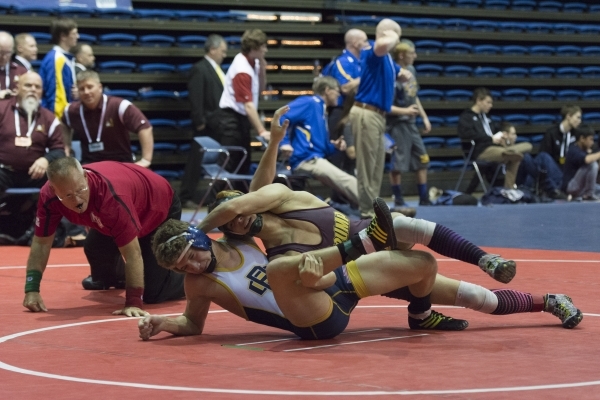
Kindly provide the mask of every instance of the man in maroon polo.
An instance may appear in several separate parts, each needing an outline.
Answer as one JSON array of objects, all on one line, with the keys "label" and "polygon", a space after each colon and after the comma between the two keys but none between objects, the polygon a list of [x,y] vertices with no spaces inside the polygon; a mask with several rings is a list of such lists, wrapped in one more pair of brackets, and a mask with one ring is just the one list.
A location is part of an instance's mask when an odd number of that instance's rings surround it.
[{"label": "man in maroon polo", "polygon": [[0,31],[0,99],[4,99],[14,95],[18,80],[20,75],[28,71],[26,68],[12,61],[11,59],[14,53],[14,38],[8,32]]}]

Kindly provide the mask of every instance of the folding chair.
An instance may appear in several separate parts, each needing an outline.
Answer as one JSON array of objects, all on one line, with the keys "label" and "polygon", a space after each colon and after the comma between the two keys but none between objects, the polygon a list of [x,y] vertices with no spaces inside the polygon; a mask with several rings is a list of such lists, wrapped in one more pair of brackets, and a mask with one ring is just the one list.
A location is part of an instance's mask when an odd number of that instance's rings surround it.
[{"label": "folding chair", "polygon": [[[212,190],[214,184],[218,181],[225,182],[229,188],[233,190],[232,181],[239,181],[243,182],[248,190],[248,182],[252,180],[253,175],[236,173],[244,162],[248,155],[246,149],[240,146],[224,146],[220,144],[215,140],[207,136],[201,136],[193,138],[200,147],[200,151],[203,155],[200,167],[202,170],[203,175],[201,179],[210,180],[207,190],[198,205],[198,206],[189,221],[193,221],[199,210]],[[230,152],[241,151],[244,155],[232,174],[224,169],[230,160]]]},{"label": "folding chair", "polygon": [[461,144],[464,162],[459,178],[455,187],[455,191],[459,191],[460,185],[464,177],[466,170],[469,166],[473,167],[477,175],[473,177],[465,193],[469,194],[473,193],[479,184],[481,185],[483,191],[487,192],[485,181],[482,174],[482,171],[488,171],[492,168],[495,168],[493,176],[490,182],[490,186],[493,186],[500,172],[505,166],[505,164],[478,160],[473,160],[472,157],[475,147],[475,140],[462,140]]}]

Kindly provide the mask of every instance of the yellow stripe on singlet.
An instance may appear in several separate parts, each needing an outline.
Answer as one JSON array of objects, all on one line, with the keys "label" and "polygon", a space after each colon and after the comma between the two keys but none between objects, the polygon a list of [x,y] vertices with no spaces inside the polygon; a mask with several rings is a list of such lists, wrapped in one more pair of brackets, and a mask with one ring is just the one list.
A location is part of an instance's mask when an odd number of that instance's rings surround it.
[{"label": "yellow stripe on singlet", "polygon": [[345,241],[349,239],[349,234],[350,224],[348,218],[342,213],[335,211],[334,214],[334,227],[333,225],[334,233],[333,244],[336,245]]},{"label": "yellow stripe on singlet", "polygon": [[370,294],[365,284],[355,261],[353,260],[346,264],[346,270],[349,278],[353,286],[358,297],[363,298],[370,296]]}]

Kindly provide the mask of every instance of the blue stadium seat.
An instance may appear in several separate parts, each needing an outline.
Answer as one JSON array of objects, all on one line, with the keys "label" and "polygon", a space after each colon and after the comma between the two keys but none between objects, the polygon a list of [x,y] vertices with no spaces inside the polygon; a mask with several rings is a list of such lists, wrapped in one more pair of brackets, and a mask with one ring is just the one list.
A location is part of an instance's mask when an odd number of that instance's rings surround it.
[{"label": "blue stadium seat", "polygon": [[459,120],[459,116],[448,116],[444,118],[444,125],[447,126],[457,126]]},{"label": "blue stadium seat", "polygon": [[472,67],[467,66],[463,65],[451,65],[444,68],[444,76],[457,77],[466,77],[470,76],[473,72],[473,71]]},{"label": "blue stadium seat", "polygon": [[156,169],[158,170],[153,170],[153,172],[161,176],[167,180],[168,181],[172,181],[180,178],[180,174],[179,171]]},{"label": "blue stadium seat", "polygon": [[451,19],[446,19],[443,21],[444,29],[460,31],[467,30],[471,28],[471,21],[465,19],[457,18],[449,18]]},{"label": "blue stadium seat", "polygon": [[583,3],[573,2],[565,2],[563,6],[563,12],[572,12],[581,13],[587,11],[588,7],[587,4]]},{"label": "blue stadium seat", "polygon": [[116,60],[114,61],[107,61],[98,63],[98,68],[99,72],[103,72],[104,73],[108,72],[117,73],[130,73],[134,71],[137,66],[135,62],[125,61]]},{"label": "blue stadium seat", "polygon": [[535,101],[553,101],[556,96],[556,91],[547,89],[534,89],[536,90],[531,90],[530,95],[530,100]]},{"label": "blue stadium seat", "polygon": [[556,120],[556,116],[551,114],[535,114],[531,116],[530,123],[533,124],[546,124],[544,125],[552,124],[557,121]]},{"label": "blue stadium seat", "polygon": [[133,18],[134,14],[133,10],[128,8],[118,7],[116,8],[101,8],[97,9],[97,15],[99,18],[116,19],[129,19]]},{"label": "blue stadium seat", "polygon": [[419,40],[414,43],[416,49],[418,53],[436,53],[440,52],[443,47],[443,43],[439,41],[435,40]]},{"label": "blue stadium seat", "polygon": [[529,137],[525,136],[518,136],[516,139],[515,143],[517,143],[530,142],[530,141]]},{"label": "blue stadium seat", "polygon": [[33,60],[32,59],[31,64],[34,70],[39,70],[39,69],[41,65],[42,60],[36,59],[38,60]]},{"label": "blue stadium seat", "polygon": [[600,78],[600,67],[596,66],[588,66],[590,67],[586,67],[582,68],[581,78]]},{"label": "blue stadium seat", "polygon": [[179,10],[174,12],[174,19],[184,21],[207,22],[212,16],[212,12],[202,11],[195,11]]},{"label": "blue stadium seat", "polygon": [[508,8],[510,4],[510,0],[485,0],[483,7],[487,9],[503,10]]},{"label": "blue stadium seat", "polygon": [[241,36],[225,36],[224,39],[227,43],[228,47],[232,49],[240,48],[241,44]]},{"label": "blue stadium seat", "polygon": [[595,13],[600,12],[600,5],[590,5],[588,11],[590,13]]},{"label": "blue stadium seat", "polygon": [[459,8],[479,8],[482,4],[482,0],[456,0],[455,6]]},{"label": "blue stadium seat", "polygon": [[561,11],[563,5],[562,2],[556,1],[540,1],[537,8],[539,12],[540,11],[551,12],[556,12]]},{"label": "blue stadium seat", "polygon": [[429,162],[429,164],[428,169],[431,171],[442,171],[446,169],[446,163],[445,161],[441,161],[433,160]]},{"label": "blue stadium seat", "polygon": [[523,125],[529,123],[530,119],[530,116],[525,114],[508,114],[503,116],[503,120],[511,123],[516,126],[519,125]]},{"label": "blue stadium seat", "polygon": [[581,51],[581,47],[573,45],[565,45],[561,46],[557,46],[556,50],[556,54],[559,56],[576,56],[580,55]]},{"label": "blue stadium seat", "polygon": [[523,23],[519,22],[510,21],[508,22],[499,22],[498,27],[499,31],[506,32],[519,33],[524,31],[527,26],[527,23]]},{"label": "blue stadium seat", "polygon": [[477,45],[473,46],[473,53],[478,54],[498,54],[501,50],[500,46],[488,44],[483,44],[485,45]]},{"label": "blue stadium seat", "polygon": [[442,25],[442,20],[437,18],[414,18],[413,21],[413,28],[418,29],[439,29]]},{"label": "blue stadium seat", "polygon": [[581,74],[582,71],[581,68],[573,67],[567,66],[569,67],[563,67],[557,68],[556,72],[556,76],[559,78],[578,78]]},{"label": "blue stadium seat", "polygon": [[[191,144],[187,143],[185,143],[179,145],[177,151],[178,153],[182,153],[189,152],[191,149]],[[183,174],[180,175],[183,176]]]},{"label": "blue stadium seat", "polygon": [[178,121],[177,122],[177,127],[181,129],[187,129],[191,128],[192,124],[192,120],[190,119],[183,119]]},{"label": "blue stadium seat", "polygon": [[581,55],[584,56],[600,56],[600,46],[586,46],[582,48]]},{"label": "blue stadium seat", "polygon": [[70,6],[62,6],[57,9],[60,16],[71,18],[89,18],[95,16],[95,9],[91,8],[76,7]]},{"label": "blue stadium seat", "polygon": [[4,15],[8,13],[10,10],[12,6],[9,4],[0,4],[0,15]]},{"label": "blue stadium seat", "polygon": [[529,50],[527,47],[519,45],[506,45],[501,47],[501,50],[503,54],[508,55],[520,55],[527,54]]},{"label": "blue stadium seat", "polygon": [[445,100],[452,101],[469,101],[472,97],[472,92],[468,90],[459,89],[455,89],[453,90],[449,90],[445,92]]},{"label": "blue stadium seat", "polygon": [[461,138],[457,137],[446,138],[445,145],[443,145],[447,148],[461,148]]},{"label": "blue stadium seat", "polygon": [[135,35],[128,34],[122,33],[113,33],[107,34],[99,35],[98,40],[98,44],[105,46],[114,46],[125,47],[132,46],[136,42],[137,38]]},{"label": "blue stadium seat", "polygon": [[51,5],[45,6],[39,5],[35,6],[19,5],[13,5],[12,12],[17,15],[24,16],[32,16],[36,17],[43,16],[50,16],[55,15],[57,11],[55,6],[49,6]]},{"label": "blue stadium seat", "polygon": [[206,42],[207,38],[206,36],[198,35],[187,35],[178,37],[177,42],[177,46],[181,47],[194,48],[203,48]]},{"label": "blue stadium seat", "polygon": [[471,26],[471,30],[473,31],[486,32],[491,32],[495,31],[498,27],[498,26],[497,22],[493,21],[485,20],[477,20],[472,22]]},{"label": "blue stadium seat", "polygon": [[445,139],[441,137],[423,137],[423,142],[426,148],[439,148],[443,146],[445,142]]},{"label": "blue stadium seat", "polygon": [[467,43],[461,42],[448,42],[444,44],[444,52],[448,53],[459,54],[467,54],[471,52],[472,52],[472,50],[473,46]]},{"label": "blue stadium seat", "polygon": [[513,10],[520,11],[533,11],[533,9],[537,6],[537,2],[532,0],[513,0],[510,8]]},{"label": "blue stadium seat", "polygon": [[600,25],[578,25],[578,30],[579,34],[590,34],[594,35],[600,33]]},{"label": "blue stadium seat", "polygon": [[[444,118],[442,117],[432,116],[428,116],[428,118],[432,127],[438,127],[442,126],[444,122]],[[418,125],[422,125],[423,124],[422,120],[420,121],[418,121]],[[417,117],[417,120],[421,119],[419,118],[421,117]]]},{"label": "blue stadium seat", "polygon": [[390,16],[392,17],[388,17],[397,23],[403,28],[406,28],[412,26],[412,22],[413,20],[414,19],[410,18],[395,16]]},{"label": "blue stadium seat", "polygon": [[543,140],[544,136],[545,135],[541,134],[539,135],[535,135],[530,137],[530,141],[532,144],[539,143]]},{"label": "blue stadium seat", "polygon": [[[500,99],[502,96],[502,92],[498,90],[490,90],[491,97],[494,99]],[[497,122],[501,122],[501,118],[495,115],[493,115],[490,117],[493,121],[495,117],[496,119]]]},{"label": "blue stadium seat", "polygon": [[506,68],[503,68],[501,74],[503,77],[516,78],[522,78],[526,77],[529,72],[530,71],[526,68],[520,67],[510,67]]},{"label": "blue stadium seat", "polygon": [[168,20],[175,19],[175,14],[173,11],[162,9],[163,10],[157,9],[135,9],[134,14],[137,18],[141,19],[164,20]]},{"label": "blue stadium seat", "polygon": [[30,32],[30,33],[36,40],[37,44],[49,44],[51,40],[52,36],[48,33],[40,32]]},{"label": "blue stadium seat", "polygon": [[223,63],[222,65],[221,63],[221,69],[226,73],[231,64],[227,63]]},{"label": "blue stadium seat", "polygon": [[583,121],[586,123],[600,123],[600,112],[585,112],[587,113],[583,114]]},{"label": "blue stadium seat", "polygon": [[136,99],[138,96],[138,92],[131,90],[120,89],[116,90],[111,90],[105,89],[104,92],[106,94],[112,96],[120,97],[124,99],[132,101]]},{"label": "blue stadium seat", "polygon": [[550,32],[554,27],[554,25],[550,23],[535,22],[533,23],[527,23],[526,26],[526,31],[530,33],[550,33]]},{"label": "blue stadium seat", "polygon": [[174,152],[178,149],[178,145],[174,143],[162,142],[155,142],[153,147],[154,151],[163,152]]},{"label": "blue stadium seat", "polygon": [[[454,0],[427,0],[426,3],[427,6],[436,7],[450,7],[453,3]],[[376,1],[378,2],[381,0],[370,0],[374,2]],[[387,0],[387,1],[391,3],[391,0]]]},{"label": "blue stadium seat", "polygon": [[577,25],[570,23],[555,23],[552,29],[553,33],[560,34],[573,34],[578,32],[578,28]]},{"label": "blue stadium seat", "polygon": [[78,43],[95,44],[97,40],[97,37],[94,35],[79,33],[79,36]]},{"label": "blue stadium seat", "polygon": [[241,14],[237,12],[227,11],[213,11],[212,14],[212,19],[217,22],[232,22],[241,21],[242,19],[242,14]]},{"label": "blue stadium seat", "polygon": [[512,89],[507,89],[502,91],[502,93],[501,97],[503,101],[526,101],[530,94],[529,90],[524,89],[520,88],[510,88]]},{"label": "blue stadium seat", "polygon": [[165,99],[176,99],[181,98],[179,94],[173,91],[163,90],[148,90],[139,94],[140,99],[144,100]]},{"label": "blue stadium seat", "polygon": [[176,66],[171,64],[163,63],[148,63],[139,65],[139,71],[145,73],[153,72],[154,73],[170,73],[176,71]]},{"label": "blue stadium seat", "polygon": [[486,78],[497,77],[499,76],[501,72],[500,68],[494,67],[477,67],[474,71],[473,73],[475,77]]},{"label": "blue stadium seat", "polygon": [[146,35],[140,36],[138,40],[140,45],[146,47],[171,47],[176,41],[175,37],[166,35],[158,34],[152,34],[150,35]]},{"label": "blue stadium seat", "polygon": [[583,94],[582,98],[585,100],[600,100],[600,90],[587,90],[583,92]]},{"label": "blue stadium seat", "polygon": [[544,79],[550,78],[555,74],[556,70],[555,68],[547,66],[540,66],[536,67],[531,67],[529,70],[529,76],[533,78],[546,78]]},{"label": "blue stadium seat", "polygon": [[177,128],[177,122],[176,120],[168,119],[163,119],[160,118],[156,119],[149,119],[149,123],[154,127],[167,128]]},{"label": "blue stadium seat", "polygon": [[445,93],[440,90],[434,89],[421,89],[418,93],[420,100],[433,101],[437,101],[441,100]]},{"label": "blue stadium seat", "polygon": [[434,64],[418,64],[415,68],[418,75],[421,76],[438,76],[442,73],[443,69],[444,68],[440,65]]},{"label": "blue stadium seat", "polygon": [[355,25],[374,26],[378,24],[381,20],[383,18],[378,16],[372,15],[368,16],[340,16],[335,18],[341,22],[345,22],[351,25]]},{"label": "blue stadium seat", "polygon": [[181,64],[176,67],[177,72],[184,73],[186,73],[190,71],[193,66],[193,64],[191,63],[184,63],[186,64]]},{"label": "blue stadium seat", "polygon": [[552,46],[546,45],[536,45],[534,46],[530,46],[529,49],[529,53],[532,55],[547,56],[552,55],[556,52],[556,48]]},{"label": "blue stadium seat", "polygon": [[561,90],[557,91],[557,100],[566,101],[574,101],[578,100],[582,97],[583,93],[579,90],[569,89],[565,89],[567,90]]},{"label": "blue stadium seat", "polygon": [[[464,164],[464,159],[454,159],[456,160],[451,160],[446,162],[446,166],[447,170],[454,171],[460,170],[463,168]],[[472,165],[471,165],[466,169],[472,169]],[[461,147],[460,144],[460,138],[459,141],[459,147]]]},{"label": "blue stadium seat", "polygon": [[189,94],[189,91],[185,90],[181,90],[183,91],[175,92],[175,94],[176,96],[182,99],[184,99],[188,98]]}]

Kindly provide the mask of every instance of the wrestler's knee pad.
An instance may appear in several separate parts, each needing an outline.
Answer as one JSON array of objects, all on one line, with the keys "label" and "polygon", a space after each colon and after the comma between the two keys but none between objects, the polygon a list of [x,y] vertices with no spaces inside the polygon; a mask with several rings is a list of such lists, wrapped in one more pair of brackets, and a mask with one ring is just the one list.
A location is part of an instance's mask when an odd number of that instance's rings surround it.
[{"label": "wrestler's knee pad", "polygon": [[498,299],[496,295],[488,289],[477,285],[462,281],[461,280],[457,293],[455,301],[455,306],[460,306],[485,313],[489,314],[496,310],[498,303]]},{"label": "wrestler's knee pad", "polygon": [[436,224],[432,222],[421,219],[410,218],[402,215],[399,215],[394,218],[393,223],[396,236],[398,242],[414,244],[415,243],[426,245],[430,243]]}]

